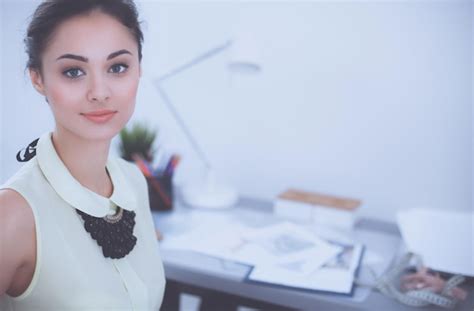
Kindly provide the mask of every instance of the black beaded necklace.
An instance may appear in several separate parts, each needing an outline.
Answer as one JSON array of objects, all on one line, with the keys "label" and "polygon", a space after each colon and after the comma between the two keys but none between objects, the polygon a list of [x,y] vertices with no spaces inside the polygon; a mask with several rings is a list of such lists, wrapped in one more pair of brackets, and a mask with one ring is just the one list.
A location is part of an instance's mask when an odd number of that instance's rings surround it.
[{"label": "black beaded necklace", "polygon": [[[84,222],[84,228],[97,243],[102,248],[103,256],[107,258],[117,259],[122,258],[131,252],[136,244],[137,238],[133,235],[133,231],[135,224],[135,212],[125,210],[117,205],[117,210],[116,214],[103,217],[94,217],[75,208],[76,212],[80,215]],[[18,152],[16,157],[19,162],[26,162],[36,156],[36,149],[39,138],[31,142],[25,149],[23,157],[20,155],[23,149]]]},{"label": "black beaded necklace", "polygon": [[115,215],[108,215],[102,218],[89,215],[77,209],[76,212],[81,216],[84,221],[84,227],[87,232],[89,232],[92,238],[97,241],[98,245],[102,248],[103,255],[107,258],[118,259],[127,255],[134,247],[138,239],[133,234],[133,230],[135,223],[135,212],[125,210],[120,207],[117,207],[117,211]]}]

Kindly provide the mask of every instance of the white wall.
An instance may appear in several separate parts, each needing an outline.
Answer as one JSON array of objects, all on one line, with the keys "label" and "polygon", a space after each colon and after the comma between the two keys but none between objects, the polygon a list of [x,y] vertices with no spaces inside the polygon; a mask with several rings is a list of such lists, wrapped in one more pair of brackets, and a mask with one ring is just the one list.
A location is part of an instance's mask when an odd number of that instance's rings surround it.
[{"label": "white wall", "polygon": [[[164,2],[140,1],[145,30],[144,71],[134,120],[146,120],[160,127],[160,142],[169,151],[178,151],[185,157],[175,180],[178,184],[199,175],[201,166],[157,94],[151,81],[155,77],[238,33],[252,32],[260,47],[262,72],[256,76],[231,75],[224,69],[228,54],[223,53],[168,82],[166,88],[221,177],[231,182],[244,194],[270,199],[288,186],[360,198],[364,201],[363,213],[390,221],[397,209],[420,205],[438,208],[466,210],[472,209],[472,5],[470,1],[350,2]],[[0,183],[20,166],[13,160],[17,150],[53,125],[45,102],[34,93],[22,71],[26,58],[20,53],[25,20],[35,3],[6,1],[2,7],[3,41],[8,42],[3,55],[3,106],[2,150],[4,170]]]},{"label": "white wall", "polygon": [[28,22],[28,18],[33,12],[35,7],[41,1],[25,1],[1,0],[2,4],[1,11],[1,27],[3,50],[2,56],[1,85],[2,91],[0,105],[1,105],[0,140],[1,159],[0,183],[13,174],[23,164],[16,162],[16,153],[38,137],[45,131],[52,129],[54,125],[52,116],[48,106],[44,99],[38,95],[31,85],[25,67],[27,58],[24,52],[23,40]]}]

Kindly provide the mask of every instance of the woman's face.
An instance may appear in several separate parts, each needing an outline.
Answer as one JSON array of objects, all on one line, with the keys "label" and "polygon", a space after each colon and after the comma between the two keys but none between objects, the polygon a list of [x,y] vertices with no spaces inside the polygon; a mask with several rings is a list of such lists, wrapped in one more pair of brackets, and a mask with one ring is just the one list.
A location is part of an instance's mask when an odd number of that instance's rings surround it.
[{"label": "woman's face", "polygon": [[[36,89],[45,96],[52,110],[56,123],[56,129],[89,140],[109,140],[123,128],[133,113],[138,85],[141,72],[138,57],[138,44],[129,30],[113,17],[97,11],[87,14],[71,18],[60,24],[55,30],[41,58],[42,62],[42,69],[41,74],[30,70],[31,79]],[[90,117],[88,114],[102,111],[113,112],[107,116],[97,117]]]}]

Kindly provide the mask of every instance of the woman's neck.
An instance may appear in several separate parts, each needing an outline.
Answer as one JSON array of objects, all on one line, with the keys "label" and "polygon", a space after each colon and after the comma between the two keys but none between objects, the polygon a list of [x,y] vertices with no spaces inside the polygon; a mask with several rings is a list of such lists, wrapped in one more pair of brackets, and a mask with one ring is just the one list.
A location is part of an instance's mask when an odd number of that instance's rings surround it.
[{"label": "woman's neck", "polygon": [[98,194],[105,197],[111,197],[113,190],[113,184],[106,170],[106,166],[110,145],[110,140],[100,141],[95,140],[93,141],[84,139],[65,130],[59,130],[56,128],[52,136],[53,144],[60,158],[71,174],[81,185]]}]

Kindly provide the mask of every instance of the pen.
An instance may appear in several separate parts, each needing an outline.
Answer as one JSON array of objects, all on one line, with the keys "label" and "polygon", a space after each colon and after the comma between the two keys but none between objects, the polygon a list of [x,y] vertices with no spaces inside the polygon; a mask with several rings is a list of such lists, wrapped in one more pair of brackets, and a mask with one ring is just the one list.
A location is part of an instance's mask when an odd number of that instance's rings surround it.
[{"label": "pen", "polygon": [[150,177],[154,175],[148,164],[141,156],[137,154],[133,154],[133,156],[132,156],[135,162],[138,166],[145,176]]},{"label": "pen", "polygon": [[173,154],[171,158],[169,160],[165,170],[165,174],[171,176],[169,175],[173,175],[175,168],[176,168],[180,161],[180,156],[176,154]]},{"label": "pen", "polygon": [[172,173],[172,166],[173,160],[175,156],[174,153],[169,159],[165,168],[164,173],[164,174],[169,175],[173,174]]},{"label": "pen", "polygon": [[176,155],[173,160],[172,167],[171,175],[172,174],[173,174],[175,170],[181,159],[182,158],[178,155]]},{"label": "pen", "polygon": [[162,149],[158,149],[154,158],[155,160],[155,164],[152,168],[152,170],[156,176],[160,174],[161,167],[160,163],[163,158],[164,154],[164,152]]}]

